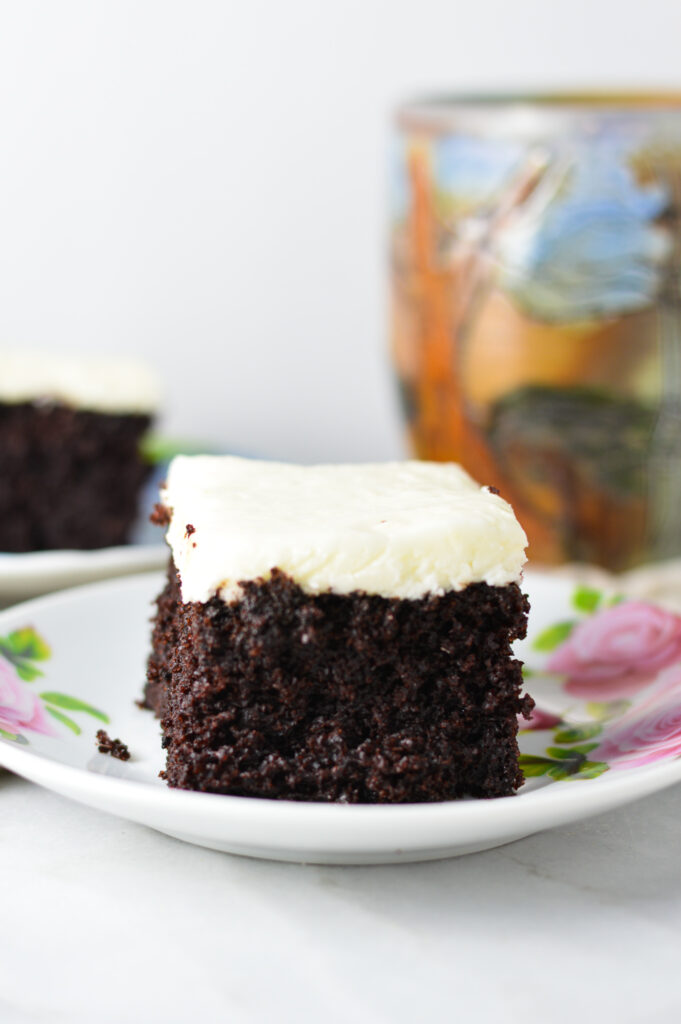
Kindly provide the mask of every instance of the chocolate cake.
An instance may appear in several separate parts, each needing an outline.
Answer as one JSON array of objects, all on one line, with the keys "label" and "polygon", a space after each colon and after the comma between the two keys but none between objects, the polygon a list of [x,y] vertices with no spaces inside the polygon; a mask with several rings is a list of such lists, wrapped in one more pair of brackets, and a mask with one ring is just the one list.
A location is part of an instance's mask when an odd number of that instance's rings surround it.
[{"label": "chocolate cake", "polygon": [[130,760],[130,754],[128,746],[118,738],[112,739],[105,730],[101,729],[96,732],[96,744],[97,748],[100,753],[107,754],[116,759],[126,761]]},{"label": "chocolate cake", "polygon": [[518,766],[517,715],[530,712],[532,700],[521,695],[521,667],[511,654],[510,643],[525,633],[528,605],[519,587],[526,539],[509,506],[488,488],[481,488],[456,465],[411,462],[399,464],[300,467],[230,458],[180,457],[172,462],[156,520],[167,525],[171,557],[167,583],[158,600],[144,700],[161,719],[169,785],[180,788],[253,797],[370,803],[440,801],[466,796],[489,797],[511,794],[524,781]]},{"label": "chocolate cake", "polygon": [[2,352],[0,356],[0,531],[0,552],[25,552],[58,549],[94,549],[126,543],[136,516],[141,488],[150,471],[140,454],[140,442],[150,425],[157,402],[156,385],[146,367],[126,360]]}]

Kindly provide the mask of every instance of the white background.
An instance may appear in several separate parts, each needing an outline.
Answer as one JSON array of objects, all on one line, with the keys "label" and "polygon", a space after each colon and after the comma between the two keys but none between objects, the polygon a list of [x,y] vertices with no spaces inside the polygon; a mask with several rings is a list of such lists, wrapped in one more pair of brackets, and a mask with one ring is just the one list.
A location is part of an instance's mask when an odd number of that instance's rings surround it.
[{"label": "white background", "polygon": [[434,91],[501,87],[681,85],[681,8],[675,0],[552,0],[380,0],[192,2],[4,2],[0,6],[0,343],[141,352],[157,363],[163,376],[169,430],[259,454],[302,459],[380,458],[400,454],[402,436],[388,362],[385,307],[386,193],[390,112],[402,98]]}]

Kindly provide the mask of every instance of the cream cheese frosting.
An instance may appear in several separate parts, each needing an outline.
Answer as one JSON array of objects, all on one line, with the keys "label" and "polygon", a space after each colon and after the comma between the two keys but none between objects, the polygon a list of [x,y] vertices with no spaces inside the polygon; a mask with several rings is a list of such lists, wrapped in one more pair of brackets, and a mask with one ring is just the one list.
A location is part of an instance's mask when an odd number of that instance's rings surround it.
[{"label": "cream cheese frosting", "polygon": [[11,404],[40,401],[54,401],[79,409],[109,413],[152,413],[158,408],[160,401],[158,381],[150,368],[143,362],[127,357],[112,357],[96,355],[68,355],[52,352],[0,350],[0,402]]},{"label": "cream cheese frosting", "polygon": [[458,464],[412,461],[375,464],[303,466],[222,456],[178,456],[172,461],[161,497],[171,516],[167,537],[180,578],[184,602],[205,602],[217,594],[227,603],[240,597],[240,582],[268,577],[273,568],[280,568],[308,593],[364,591],[369,594],[410,599],[461,589],[477,581],[499,587],[520,580],[527,539],[509,504],[489,489],[479,486]]}]

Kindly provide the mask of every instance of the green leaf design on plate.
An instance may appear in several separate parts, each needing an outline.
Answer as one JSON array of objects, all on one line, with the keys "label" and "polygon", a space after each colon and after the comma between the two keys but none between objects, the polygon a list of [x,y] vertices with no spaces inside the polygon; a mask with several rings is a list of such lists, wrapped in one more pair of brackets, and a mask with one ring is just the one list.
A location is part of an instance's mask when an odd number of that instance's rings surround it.
[{"label": "green leaf design on plate", "polygon": [[546,774],[557,781],[563,781],[575,777],[576,772],[573,763],[562,764],[558,764],[554,762],[548,770]]},{"label": "green leaf design on plate", "polygon": [[47,660],[52,654],[49,646],[33,627],[23,627],[12,632],[5,637],[0,637],[0,653],[14,666],[19,678],[26,682],[31,682],[43,675],[42,671],[32,663]]},{"label": "green leaf design on plate", "polygon": [[574,621],[564,621],[555,624],[542,631],[533,641],[533,648],[538,651],[545,652],[550,652],[554,650],[568,638],[572,632],[576,624]]},{"label": "green leaf design on plate", "polygon": [[28,745],[28,741],[23,735],[19,734],[13,734],[6,731],[7,730],[0,729],[0,738],[1,738],[17,743],[21,745]]},{"label": "green leaf design on plate", "polygon": [[50,659],[51,651],[49,646],[33,627],[25,627],[14,631],[0,641],[3,648],[16,658],[37,661]]},{"label": "green leaf design on plate", "polygon": [[609,770],[609,765],[604,762],[594,762],[586,760],[575,777],[582,779],[588,779],[595,778],[601,775],[605,772]]},{"label": "green leaf design on plate", "polygon": [[16,672],[20,679],[26,682],[32,682],[43,675],[43,672],[27,662],[20,660],[13,661]]},{"label": "green leaf design on plate", "polygon": [[552,757],[545,757],[534,755],[520,755],[519,764],[526,778],[546,776],[558,781],[595,778],[607,771],[609,767],[606,763],[587,760],[586,755],[599,744],[586,744],[579,748],[562,749],[554,747],[548,748],[547,753]]},{"label": "green leaf design on plate", "polygon": [[546,753],[551,757],[560,760],[579,760],[598,746],[599,742],[582,744],[566,748],[564,747],[551,747],[547,748]]},{"label": "green leaf design on plate", "polygon": [[80,711],[92,715],[105,723],[109,723],[109,717],[103,712],[89,704],[77,698],[56,692],[49,691],[40,694],[41,699],[47,703],[68,711]]},{"label": "green leaf design on plate", "polygon": [[579,751],[577,751],[573,748],[552,747],[547,748],[546,753],[555,760],[581,760]]},{"label": "green leaf design on plate", "polygon": [[587,723],[564,726],[560,726],[554,733],[554,738],[557,743],[564,744],[571,744],[590,739],[600,734],[602,730],[602,724],[599,722]]},{"label": "green leaf design on plate", "polygon": [[542,776],[546,774],[550,768],[554,766],[555,762],[548,758],[534,755],[521,754],[519,758],[519,764],[526,778]]},{"label": "green leaf design on plate", "polygon": [[602,602],[603,596],[602,592],[597,589],[588,586],[580,585],[575,590],[572,597],[572,603],[576,610],[588,614],[593,613],[599,606]]},{"label": "green leaf design on plate", "polygon": [[599,742],[595,742],[591,743],[585,743],[576,745],[569,748],[570,752],[586,756],[599,746]]},{"label": "green leaf design on plate", "polygon": [[54,718],[66,726],[77,735],[80,735],[82,731],[80,726],[70,718],[54,707],[46,705],[47,712]]}]

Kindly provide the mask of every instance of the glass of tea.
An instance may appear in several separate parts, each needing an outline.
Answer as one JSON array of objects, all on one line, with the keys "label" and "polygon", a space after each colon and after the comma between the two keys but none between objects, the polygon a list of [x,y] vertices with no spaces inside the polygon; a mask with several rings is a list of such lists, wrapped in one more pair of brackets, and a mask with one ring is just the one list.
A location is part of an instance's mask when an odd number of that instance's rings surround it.
[{"label": "glass of tea", "polygon": [[532,562],[587,561],[615,571],[681,553],[681,95],[568,95],[537,97],[463,97],[411,104],[400,110],[394,160],[391,236],[392,288],[392,346],[411,446],[418,458],[459,461],[480,482],[495,486],[513,505],[528,534]]}]

